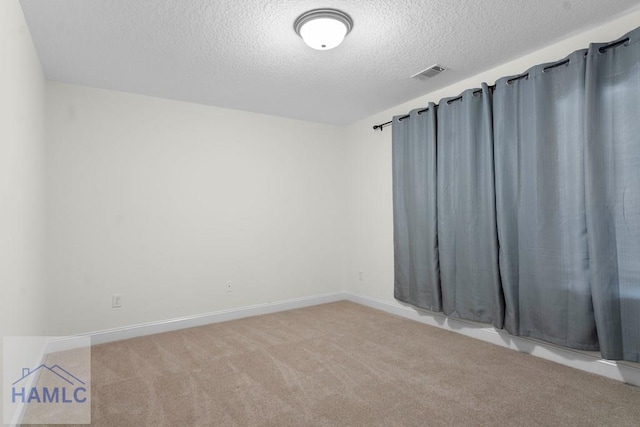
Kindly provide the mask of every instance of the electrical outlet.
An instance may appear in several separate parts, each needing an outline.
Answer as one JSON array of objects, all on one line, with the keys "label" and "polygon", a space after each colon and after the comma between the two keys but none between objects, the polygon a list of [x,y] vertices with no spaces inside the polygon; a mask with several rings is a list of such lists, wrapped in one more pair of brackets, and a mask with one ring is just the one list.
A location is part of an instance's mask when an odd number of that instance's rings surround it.
[{"label": "electrical outlet", "polygon": [[122,295],[118,294],[114,294],[113,296],[112,294],[112,308],[121,308],[122,306]]},{"label": "electrical outlet", "polygon": [[226,282],[225,293],[231,293],[232,291],[232,281],[228,281]]},{"label": "electrical outlet", "polygon": [[363,281],[364,279],[364,275],[362,271],[361,270],[358,274],[358,279],[359,281]]}]

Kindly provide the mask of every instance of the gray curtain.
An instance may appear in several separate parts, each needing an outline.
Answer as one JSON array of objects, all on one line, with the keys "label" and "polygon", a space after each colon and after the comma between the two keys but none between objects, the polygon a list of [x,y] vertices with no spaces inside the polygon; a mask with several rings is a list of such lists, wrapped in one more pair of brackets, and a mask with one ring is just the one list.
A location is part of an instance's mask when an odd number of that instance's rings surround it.
[{"label": "gray curtain", "polygon": [[479,90],[468,90],[460,97],[440,100],[437,116],[437,192],[438,210],[437,225],[443,308],[444,313],[450,316],[493,324],[502,329],[504,307],[498,265],[494,178],[493,130],[491,93],[486,84]]},{"label": "gray curtain", "polygon": [[408,118],[395,117],[393,121],[393,195],[395,270],[395,298],[413,305],[435,311],[441,311],[441,303],[436,222],[436,129],[435,106],[431,103],[427,111],[413,110]]},{"label": "gray curtain", "polygon": [[526,336],[581,350],[600,350],[604,358],[640,362],[640,27],[614,43],[592,45],[558,62],[536,66],[523,75],[498,79],[493,95],[485,84],[481,90],[468,90],[460,97],[441,100],[437,109],[430,103],[428,114],[413,111],[408,119],[394,118],[393,139],[395,294],[397,299],[456,317],[490,323],[515,335]]},{"label": "gray curtain", "polygon": [[499,239],[501,243],[500,260],[506,304],[507,330],[513,334],[532,337],[569,347],[586,350],[598,350],[598,345],[589,278],[589,261],[585,207],[584,166],[584,112],[586,51],[577,51],[563,61],[538,66],[529,70],[525,78],[503,78],[497,82],[494,94],[494,114],[497,204]]},{"label": "gray curtain", "polygon": [[640,362],[640,28],[623,37],[619,44],[606,48],[601,43],[590,46],[587,64],[586,81],[586,178],[587,212],[592,292],[599,340],[603,357],[611,359],[623,359],[636,362]]}]

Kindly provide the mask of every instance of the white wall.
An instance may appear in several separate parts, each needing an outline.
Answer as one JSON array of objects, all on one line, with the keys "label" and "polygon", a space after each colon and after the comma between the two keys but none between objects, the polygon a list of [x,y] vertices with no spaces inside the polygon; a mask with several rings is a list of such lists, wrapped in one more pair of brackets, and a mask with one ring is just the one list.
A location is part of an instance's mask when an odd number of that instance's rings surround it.
[{"label": "white wall", "polygon": [[[405,114],[414,108],[425,107],[429,101],[438,102],[440,98],[457,95],[466,89],[477,87],[483,82],[493,83],[500,77],[519,74],[531,67],[543,63],[559,60],[575,50],[588,47],[590,42],[607,42],[617,39],[627,32],[640,26],[640,10],[636,10],[606,24],[567,39],[508,63],[496,67],[478,75],[362,120],[349,126],[347,131],[348,151],[347,156],[350,174],[348,182],[349,192],[349,223],[347,271],[347,290],[357,294],[379,299],[397,305],[393,297],[393,270],[394,266],[393,249],[392,177],[391,164],[391,126],[381,131],[372,131],[372,126],[389,121],[395,115]],[[358,271],[363,271],[364,280],[359,281]]]},{"label": "white wall", "polygon": [[[69,334],[99,330],[343,290],[344,247],[340,245],[346,228],[344,128],[98,89],[47,82],[47,188],[48,272],[52,288],[51,334]],[[123,294],[123,309],[111,309],[111,294]],[[230,293],[226,291],[226,281],[233,281]]]},{"label": "white wall", "polygon": [[[593,41],[609,41],[640,25],[640,10],[579,35],[343,128],[57,83],[47,83],[47,190],[48,270],[52,291],[51,333],[64,334],[86,332],[346,289],[359,294],[393,303],[393,267],[391,169],[391,129],[374,132],[370,127],[412,109],[507,75],[517,74],[539,63],[557,60]],[[123,294],[123,309],[111,309],[111,294]],[[227,280],[233,281],[231,294],[225,291]]]},{"label": "white wall", "polygon": [[[0,336],[37,335],[44,333],[45,313],[44,258],[43,254],[44,196],[44,149],[42,128],[44,78],[18,0],[1,0],[0,5]],[[0,340],[0,364],[3,344]],[[0,421],[2,409],[0,404]]]}]

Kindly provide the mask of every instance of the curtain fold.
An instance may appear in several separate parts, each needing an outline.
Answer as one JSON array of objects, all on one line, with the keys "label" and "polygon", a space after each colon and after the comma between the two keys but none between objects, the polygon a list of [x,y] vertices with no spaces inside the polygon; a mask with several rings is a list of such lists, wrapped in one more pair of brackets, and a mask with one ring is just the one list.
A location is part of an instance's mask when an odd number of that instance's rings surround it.
[{"label": "curtain fold", "polygon": [[437,240],[436,161],[436,107],[430,103],[428,110],[421,112],[417,110],[412,111],[409,118],[403,120],[399,117],[394,117],[392,154],[393,160],[393,194],[395,275],[394,293],[395,299],[434,311],[442,311]]},{"label": "curtain fold", "polygon": [[591,282],[598,334],[602,353],[605,358],[640,362],[640,28],[624,36],[618,44],[607,49],[603,44],[592,44],[589,51],[586,76],[586,153],[587,218],[591,263]]},{"label": "curtain fold", "polygon": [[492,94],[485,83],[481,90],[466,90],[461,97],[440,100],[437,118],[437,195],[438,207],[437,226],[443,308],[444,313],[450,316],[493,324],[498,328],[503,328],[504,306],[498,265],[494,178],[494,167],[492,116]]}]

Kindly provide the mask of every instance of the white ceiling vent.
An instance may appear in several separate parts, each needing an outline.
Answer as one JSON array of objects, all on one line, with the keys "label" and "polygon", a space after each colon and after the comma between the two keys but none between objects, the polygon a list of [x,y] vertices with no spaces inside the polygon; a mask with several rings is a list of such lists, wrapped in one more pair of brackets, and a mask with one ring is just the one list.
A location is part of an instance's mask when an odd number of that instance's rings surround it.
[{"label": "white ceiling vent", "polygon": [[434,77],[439,74],[446,70],[445,69],[445,68],[437,64],[432,66],[431,66],[426,69],[421,71],[417,73],[410,77],[417,79],[422,80]]}]

